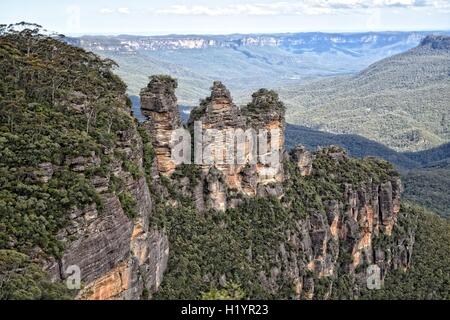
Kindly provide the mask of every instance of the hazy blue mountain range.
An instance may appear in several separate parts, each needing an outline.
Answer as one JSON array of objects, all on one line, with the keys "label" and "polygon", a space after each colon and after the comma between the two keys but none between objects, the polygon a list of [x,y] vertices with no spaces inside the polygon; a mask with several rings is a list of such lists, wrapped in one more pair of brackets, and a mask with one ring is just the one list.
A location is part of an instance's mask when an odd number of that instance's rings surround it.
[{"label": "hazy blue mountain range", "polygon": [[126,81],[131,95],[138,95],[140,89],[146,85],[149,74],[169,74],[179,80],[179,88],[177,92],[180,103],[184,105],[196,105],[199,99],[205,97],[213,80],[221,79],[232,91],[236,101],[245,102],[249,100],[250,93],[262,87],[274,88],[287,87],[296,87],[306,81],[320,77],[346,74],[358,72],[372,63],[381,59],[407,50],[417,45],[429,32],[381,32],[377,33],[309,33],[253,35],[204,36],[198,35],[141,37],[143,36],[85,36],[78,38],[68,38],[68,42],[92,51],[116,61],[120,67],[116,72]]},{"label": "hazy blue mountain range", "polygon": [[263,34],[251,34],[245,35],[241,34],[229,35],[179,35],[157,36],[137,36],[129,35],[107,36],[84,36],[77,38],[68,38],[67,41],[72,44],[100,51],[127,51],[132,52],[141,50],[148,51],[187,49],[217,48],[258,47],[266,46],[283,48],[298,53],[310,51],[319,52],[324,52],[332,50],[341,51],[357,55],[368,49],[387,47],[404,49],[418,43],[423,37],[433,32],[379,32],[357,33],[332,33],[311,32],[305,33]]}]

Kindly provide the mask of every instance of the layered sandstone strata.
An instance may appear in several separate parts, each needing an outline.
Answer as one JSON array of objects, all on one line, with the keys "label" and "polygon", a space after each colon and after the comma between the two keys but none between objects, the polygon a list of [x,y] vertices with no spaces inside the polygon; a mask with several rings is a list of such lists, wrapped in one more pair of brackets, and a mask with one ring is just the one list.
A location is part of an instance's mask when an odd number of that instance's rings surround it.
[{"label": "layered sandstone strata", "polygon": [[[215,81],[211,89],[211,95],[202,101],[200,106],[192,111],[188,124],[189,128],[196,134],[201,133],[203,138],[201,142],[201,153],[205,161],[205,155],[214,154],[213,161],[200,164],[204,176],[211,176],[211,172],[216,173],[204,181],[206,201],[206,208],[215,208],[223,211],[228,207],[233,207],[240,202],[235,196],[243,195],[252,197],[258,195],[263,196],[267,195],[282,196],[283,169],[282,164],[284,149],[284,107],[275,92],[262,89],[252,95],[252,103],[240,108],[234,104],[229,92],[221,82]],[[267,149],[263,150],[261,145],[265,140]],[[208,134],[212,129],[214,134]],[[199,131],[198,124],[201,126]]]},{"label": "layered sandstone strata", "polygon": [[[353,282],[355,291],[367,287],[367,267],[375,265],[380,268],[381,282],[389,270],[405,270],[411,266],[411,259],[414,242],[414,230],[405,230],[402,236],[394,238],[392,233],[399,215],[402,184],[398,177],[393,176],[385,182],[380,182],[370,179],[356,185],[348,183],[343,186],[342,196],[323,201],[326,214],[312,212],[302,220],[297,221],[297,228],[287,232],[287,241],[281,245],[276,255],[278,258],[270,273],[261,273],[260,278],[266,290],[276,292],[278,289],[277,284],[282,279],[291,281],[298,299],[313,299],[316,295],[317,279],[329,279],[327,290],[332,291],[332,282],[339,278],[338,270],[345,272]],[[297,147],[291,153],[291,159],[298,167],[299,172],[304,173],[305,165],[316,154],[311,154],[302,147]],[[323,156],[331,158],[339,165],[344,165],[348,158],[344,151],[332,147],[317,151]],[[310,175],[314,173],[308,164],[307,170]]]},{"label": "layered sandstone strata", "polygon": [[[163,273],[166,267],[169,253],[169,244],[167,236],[161,231],[149,228],[149,221],[153,208],[153,203],[147,182],[143,174],[137,176],[125,170],[124,159],[115,155],[122,155],[141,172],[143,172],[143,144],[135,126],[126,131],[118,132],[118,141],[114,148],[102,150],[111,156],[111,174],[104,176],[94,174],[90,180],[101,198],[102,208],[98,208],[95,204],[82,209],[73,209],[69,214],[69,224],[59,232],[58,237],[66,246],[61,258],[47,263],[46,268],[55,280],[60,279],[64,280],[71,275],[65,272],[75,265],[80,271],[82,290],[77,294],[77,299],[141,299],[145,291],[150,295],[156,292],[162,280]],[[87,170],[99,165],[97,154],[90,157],[81,157],[66,160],[72,170],[80,174],[85,174]],[[125,193],[135,200],[135,217],[131,218],[124,210],[120,195]],[[120,181],[120,188],[111,189],[112,181]]]},{"label": "layered sandstone strata", "polygon": [[170,176],[173,172],[176,166],[172,158],[172,149],[174,142],[172,139],[172,133],[176,130],[182,127],[175,92],[177,85],[177,81],[167,76],[152,76],[148,86],[141,91],[141,106],[142,114],[148,118],[146,125],[147,129],[152,137],[155,151],[158,170],[163,175]]}]

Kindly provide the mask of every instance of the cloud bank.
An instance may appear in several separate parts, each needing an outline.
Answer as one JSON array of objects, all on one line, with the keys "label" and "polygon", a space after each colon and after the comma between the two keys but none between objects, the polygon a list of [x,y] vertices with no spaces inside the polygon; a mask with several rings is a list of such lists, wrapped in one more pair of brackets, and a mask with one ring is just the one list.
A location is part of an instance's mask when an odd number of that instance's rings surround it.
[{"label": "cloud bank", "polygon": [[119,8],[104,8],[100,9],[100,13],[103,14],[111,14],[115,13],[124,14],[130,14],[130,9],[126,7],[121,7]]},{"label": "cloud bank", "polygon": [[298,15],[305,14],[310,15],[323,14],[327,14],[352,10],[364,10],[386,8],[420,8],[443,9],[450,9],[450,0],[303,0],[305,1],[287,2],[289,1],[267,3],[233,4],[222,6],[194,5],[174,5],[151,10],[154,14],[183,15],[225,16],[230,15],[250,15],[255,16],[262,15]]}]

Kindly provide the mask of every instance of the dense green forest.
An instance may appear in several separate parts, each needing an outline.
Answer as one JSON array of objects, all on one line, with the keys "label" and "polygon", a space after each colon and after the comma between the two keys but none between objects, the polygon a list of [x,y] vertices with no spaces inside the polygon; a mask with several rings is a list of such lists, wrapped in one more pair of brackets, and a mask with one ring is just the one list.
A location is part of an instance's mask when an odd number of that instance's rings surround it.
[{"label": "dense green forest", "polygon": [[434,213],[408,203],[403,206],[405,212],[415,217],[416,231],[414,249],[414,253],[412,257],[412,268],[407,272],[397,271],[387,275],[382,290],[368,292],[362,297],[368,299],[388,299],[419,300],[442,299],[446,300],[450,299],[450,259],[449,255],[450,241],[450,220],[439,217]]},{"label": "dense green forest", "polygon": [[[277,265],[277,257],[275,253],[281,243],[285,242],[286,232],[295,229],[295,224],[312,214],[320,213],[326,217],[326,212],[323,202],[332,199],[342,199],[344,183],[358,185],[372,179],[381,183],[396,175],[391,165],[385,161],[374,159],[361,160],[350,158],[337,162],[330,158],[325,151],[318,153],[313,165],[314,175],[302,178],[293,163],[284,163],[290,177],[286,185],[286,196],[282,201],[271,197],[248,199],[236,209],[230,209],[222,213],[213,211],[198,215],[192,198],[184,198],[177,188],[169,186],[170,193],[181,201],[182,206],[175,208],[166,205],[164,198],[157,201],[157,213],[153,218],[153,223],[168,230],[172,249],[169,265],[160,290],[156,295],[156,299],[197,299],[203,296],[207,297],[225,293],[221,291],[224,284],[219,283],[217,279],[224,279],[232,292],[238,288],[238,293],[249,299],[284,299],[293,297],[292,283],[276,283],[281,288],[277,292],[271,293],[264,289],[259,278],[261,271],[269,272],[271,266]],[[194,166],[183,166],[174,175],[189,176],[195,182],[197,172]],[[204,275],[209,277],[206,281]]]},{"label": "dense green forest", "polygon": [[428,149],[449,142],[450,138],[450,116],[448,102],[450,98],[450,52],[449,47],[450,37],[430,37],[428,41],[406,52],[379,61],[357,74],[315,81],[305,85],[282,89],[280,93],[288,106],[287,117],[288,122],[318,129],[325,131],[360,135],[383,144],[397,151],[415,151]]},{"label": "dense green forest", "polygon": [[[70,46],[59,40],[57,34],[50,37],[39,34],[39,26],[22,24],[24,31],[17,32],[0,25],[0,231],[0,264],[3,272],[1,281],[10,279],[9,284],[1,289],[11,292],[0,294],[7,298],[49,298],[58,296],[50,293],[60,288],[46,280],[44,274],[38,271],[36,261],[47,256],[60,257],[64,247],[57,237],[58,231],[67,224],[71,210],[94,204],[101,210],[102,203],[90,179],[90,175],[108,172],[112,155],[106,155],[103,150],[114,145],[117,137],[114,133],[127,128],[135,121],[129,114],[130,105],[125,95],[126,85],[112,72],[115,62],[103,59],[82,49]],[[73,160],[81,156],[99,163],[93,170],[87,170],[85,175],[76,173],[73,169]]]},{"label": "dense green forest", "polygon": [[420,169],[412,170],[402,175],[403,182],[405,186],[404,198],[416,202],[429,209],[441,216],[446,217],[450,217],[450,165],[442,167],[431,167]]}]

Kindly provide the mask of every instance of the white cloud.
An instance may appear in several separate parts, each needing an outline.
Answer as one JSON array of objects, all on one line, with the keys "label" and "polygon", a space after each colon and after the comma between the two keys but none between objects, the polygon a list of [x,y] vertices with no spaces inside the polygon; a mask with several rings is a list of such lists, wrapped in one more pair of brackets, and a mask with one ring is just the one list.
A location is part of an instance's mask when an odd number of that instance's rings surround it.
[{"label": "white cloud", "polygon": [[229,15],[290,15],[303,14],[312,15],[346,11],[347,10],[358,10],[388,8],[386,7],[397,8],[431,8],[435,9],[450,8],[450,0],[305,0],[301,1],[289,1],[266,3],[238,4],[232,4],[224,6],[188,5],[174,5],[153,10],[155,14],[189,15],[224,16]]},{"label": "white cloud", "polygon": [[126,14],[130,14],[130,12],[129,8],[125,7],[121,7],[116,9],[112,8],[104,8],[100,9],[100,13],[103,14],[110,14],[115,13]]},{"label": "white cloud", "polygon": [[119,13],[126,14],[130,14],[130,12],[129,8],[125,7],[120,7],[122,8],[118,8],[117,11]]},{"label": "white cloud", "polygon": [[114,9],[106,8],[102,8],[101,10],[100,8],[100,13],[104,14],[108,14],[116,12],[115,11]]}]

